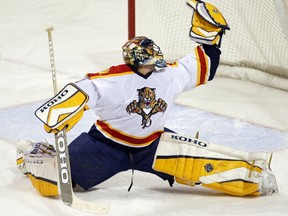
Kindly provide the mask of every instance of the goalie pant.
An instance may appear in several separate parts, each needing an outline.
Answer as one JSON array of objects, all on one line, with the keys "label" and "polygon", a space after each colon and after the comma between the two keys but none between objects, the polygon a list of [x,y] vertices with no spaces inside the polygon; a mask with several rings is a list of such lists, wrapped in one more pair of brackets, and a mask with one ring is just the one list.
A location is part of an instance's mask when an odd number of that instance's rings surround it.
[{"label": "goalie pant", "polygon": [[[214,144],[209,144],[209,151],[202,147],[200,141],[190,138],[193,142],[188,143],[182,140],[184,136],[167,132],[162,134],[162,136],[147,147],[139,148],[133,148],[120,145],[106,138],[93,126],[88,133],[83,133],[73,142],[69,145],[72,179],[80,186],[85,189],[95,186],[108,179],[117,173],[131,169],[152,173],[169,182],[170,186],[173,186],[175,176],[177,183],[193,186],[197,183],[202,183],[203,186],[232,195],[240,196],[251,195],[271,194],[278,191],[276,182],[274,176],[267,170],[266,161],[267,153],[250,155],[250,154],[233,149],[228,149],[225,154],[213,150],[220,147]],[[56,159],[47,153],[47,144],[34,142],[29,144],[31,149],[23,154],[25,148],[21,148],[17,147],[18,156],[18,168],[29,176],[34,187],[44,196],[54,196],[59,194],[57,187],[57,172]],[[21,164],[21,151],[24,159]],[[269,177],[270,185],[265,183]],[[208,144],[202,141],[203,145],[208,145]],[[175,136],[171,140],[171,134]],[[178,140],[174,138],[178,136]]]},{"label": "goalie pant", "polygon": [[[167,180],[170,186],[172,186],[174,182],[174,176],[153,170],[152,167],[155,152],[160,138],[156,140],[149,146],[141,148],[136,148],[120,145],[105,137],[96,128],[94,124],[88,133],[83,133],[72,142],[69,146],[69,151],[71,172],[74,188],[76,184],[86,190],[99,184],[110,178],[120,172],[130,170],[137,170],[154,174],[164,180]],[[51,153],[54,157],[46,154],[46,143],[42,142],[21,142],[17,144],[17,165],[19,170],[24,174],[28,175],[33,185],[40,194],[44,196],[54,196],[59,195],[59,191],[57,189],[57,181],[58,177],[57,172],[57,167],[55,153]]]}]

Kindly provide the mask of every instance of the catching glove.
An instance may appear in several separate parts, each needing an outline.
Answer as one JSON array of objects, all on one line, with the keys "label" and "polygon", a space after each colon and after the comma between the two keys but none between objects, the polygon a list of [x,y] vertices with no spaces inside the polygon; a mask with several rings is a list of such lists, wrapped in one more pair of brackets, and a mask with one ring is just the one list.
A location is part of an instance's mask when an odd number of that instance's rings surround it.
[{"label": "catching glove", "polygon": [[226,21],[221,12],[214,6],[212,4],[206,3],[200,0],[187,0],[187,4],[192,7],[194,11],[192,16],[191,25],[192,25],[190,29],[189,35],[192,40],[198,43],[212,45],[216,44],[219,48],[221,45],[221,40],[222,36],[225,32],[225,30],[230,30]]},{"label": "catching glove", "polygon": [[66,132],[67,131],[71,130],[74,126],[82,117],[84,111],[88,109],[86,103],[88,100],[88,95],[83,91],[75,85],[70,83],[63,88],[59,93],[35,111],[35,115],[44,123],[44,128],[46,132],[51,133],[56,133],[66,128]]}]

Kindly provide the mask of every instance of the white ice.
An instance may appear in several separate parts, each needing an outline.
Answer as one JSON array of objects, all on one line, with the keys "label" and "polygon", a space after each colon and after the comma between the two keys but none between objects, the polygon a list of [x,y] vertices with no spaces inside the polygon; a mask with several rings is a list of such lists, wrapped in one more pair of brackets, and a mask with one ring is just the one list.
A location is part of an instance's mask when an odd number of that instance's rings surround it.
[{"label": "white ice", "polygon": [[[21,215],[25,216],[68,215],[92,215],[71,208],[63,204],[59,198],[45,198],[40,196],[31,185],[29,179],[19,173],[16,167],[15,156],[15,142],[20,139],[45,139],[53,143],[53,136],[45,133],[41,124],[34,116],[34,112],[42,103],[53,95],[46,28],[53,24],[54,29],[53,34],[56,68],[59,88],[69,82],[81,79],[85,73],[100,71],[111,65],[122,63],[121,54],[121,45],[127,40],[127,9],[126,0],[55,0],[45,1],[37,0],[21,1],[13,0],[5,1],[1,0],[0,5],[0,73],[1,77],[0,82],[0,161],[0,215],[7,216]],[[288,112],[287,108],[288,96],[286,92],[247,82],[218,77],[213,82],[182,95],[170,114],[167,126],[178,132],[193,136],[196,132],[200,130],[200,139],[253,152],[258,151],[273,152],[272,170],[276,176],[280,193],[272,196],[239,198],[225,195],[200,187],[188,187],[175,184],[171,189],[167,183],[156,177],[146,173],[135,172],[132,191],[127,192],[131,177],[131,172],[120,173],[92,190],[76,193],[80,198],[98,203],[109,204],[111,208],[108,215],[113,216],[131,215],[135,216],[154,215],[176,216],[197,215],[240,215],[283,216],[288,214],[288,191],[286,181],[288,173],[286,156],[288,152]],[[94,120],[94,114],[88,111],[78,125],[67,134],[70,141],[83,131],[87,131]]]}]

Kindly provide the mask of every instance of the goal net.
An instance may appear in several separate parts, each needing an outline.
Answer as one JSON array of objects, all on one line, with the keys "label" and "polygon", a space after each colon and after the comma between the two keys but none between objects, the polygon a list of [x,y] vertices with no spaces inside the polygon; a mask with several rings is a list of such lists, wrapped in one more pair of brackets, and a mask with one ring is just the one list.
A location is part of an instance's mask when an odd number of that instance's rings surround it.
[{"label": "goal net", "polygon": [[[221,60],[217,75],[252,81],[258,83],[272,87],[282,89],[288,91],[288,0],[206,0],[220,10],[226,19],[231,30],[226,32],[223,38],[221,46],[222,55]],[[151,38],[160,46],[166,59],[170,61],[174,61],[184,56],[193,50],[195,44],[188,36],[189,30],[191,23],[192,9],[186,5],[186,0],[133,0],[130,2],[135,2],[135,9],[131,6],[129,10],[135,10],[135,29],[133,29],[133,25],[129,25],[129,31],[135,31],[135,35],[143,35]]]}]

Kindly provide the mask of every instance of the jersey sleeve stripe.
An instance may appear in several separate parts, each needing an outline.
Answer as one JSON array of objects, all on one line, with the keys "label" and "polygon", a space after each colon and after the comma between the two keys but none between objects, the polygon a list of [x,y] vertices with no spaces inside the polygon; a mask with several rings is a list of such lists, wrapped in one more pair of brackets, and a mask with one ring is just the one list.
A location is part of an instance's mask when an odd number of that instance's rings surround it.
[{"label": "jersey sleeve stripe", "polygon": [[204,52],[200,46],[198,46],[195,50],[196,60],[197,58],[197,86],[203,84],[207,82],[208,70],[208,61],[206,56]]}]

